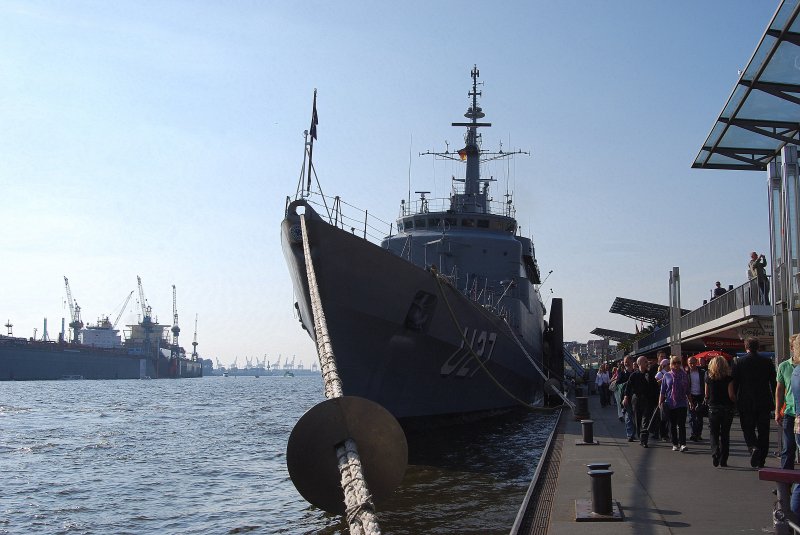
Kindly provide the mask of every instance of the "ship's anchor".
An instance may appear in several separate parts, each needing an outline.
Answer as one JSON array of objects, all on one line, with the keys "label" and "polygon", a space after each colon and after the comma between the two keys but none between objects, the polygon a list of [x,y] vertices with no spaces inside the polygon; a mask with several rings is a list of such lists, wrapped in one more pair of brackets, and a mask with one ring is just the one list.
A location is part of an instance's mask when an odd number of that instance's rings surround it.
[{"label": "ship's anchor", "polygon": [[310,298],[313,312],[315,335],[327,400],[310,409],[297,423],[291,433],[287,447],[287,465],[291,479],[302,496],[313,505],[335,514],[345,514],[352,534],[379,534],[380,530],[373,505],[390,496],[403,479],[407,464],[407,443],[402,429],[396,419],[385,409],[378,404],[360,397],[344,396],[316,283],[316,278],[311,258],[305,215],[300,215],[304,251]]}]

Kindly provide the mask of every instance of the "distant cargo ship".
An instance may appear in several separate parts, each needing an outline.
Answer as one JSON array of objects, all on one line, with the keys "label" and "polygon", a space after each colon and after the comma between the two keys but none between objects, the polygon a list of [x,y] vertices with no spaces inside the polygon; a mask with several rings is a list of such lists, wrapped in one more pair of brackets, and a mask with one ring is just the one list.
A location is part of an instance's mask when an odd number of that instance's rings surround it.
[{"label": "distant cargo ship", "polygon": [[141,324],[132,326],[132,336],[123,341],[118,330],[112,328],[111,323],[106,320],[99,325],[82,329],[82,343],[50,342],[0,335],[0,380],[112,379],[179,378],[202,377],[202,361],[187,358],[182,348],[178,348],[178,354],[174,356],[172,348],[168,347],[162,333],[168,330],[168,326],[151,323],[148,329],[153,335],[149,344],[142,336]]},{"label": "distant cargo ship", "polygon": [[[84,327],[77,304],[73,304],[68,282],[65,276],[72,320],[70,327],[73,333],[73,342],[66,342],[63,332],[57,341],[37,340],[0,335],[0,380],[117,379],[200,378],[203,374],[203,361],[196,355],[196,334],[194,344],[195,350],[188,358],[184,349],[177,344],[177,313],[174,311],[175,323],[171,326],[159,324],[153,321],[149,306],[143,305],[143,319],[137,324],[127,326],[131,329],[124,340],[115,326],[106,316],[96,324]],[[145,302],[139,278],[141,302]],[[172,344],[168,338],[170,330],[174,336]]]}]

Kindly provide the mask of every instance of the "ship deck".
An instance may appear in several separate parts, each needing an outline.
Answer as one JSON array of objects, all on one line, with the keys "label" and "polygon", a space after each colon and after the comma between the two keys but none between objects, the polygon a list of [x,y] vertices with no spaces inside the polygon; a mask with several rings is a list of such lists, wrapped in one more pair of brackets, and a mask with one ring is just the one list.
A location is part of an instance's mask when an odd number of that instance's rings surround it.
[{"label": "ship deck", "polygon": [[[649,534],[693,534],[774,533],[772,514],[776,497],[772,492],[776,484],[759,480],[757,469],[751,468],[738,419],[734,419],[731,435],[731,449],[727,468],[716,468],[712,466],[707,418],[704,426],[702,443],[688,442],[689,452],[673,452],[671,443],[651,439],[648,449],[626,439],[623,423],[618,420],[615,406],[600,408],[599,396],[589,396],[589,404],[596,445],[576,445],[583,440],[582,426],[569,409],[563,411],[548,454],[541,466],[539,481],[531,484],[532,495],[528,507],[523,508],[511,533],[523,535],[538,534],[558,535]],[[591,484],[586,465],[595,462],[611,463],[613,501],[618,503],[624,518],[620,521],[576,521],[576,500],[592,500]],[[780,431],[773,422],[770,435],[771,445],[766,468],[779,468],[779,460],[776,456]]]}]

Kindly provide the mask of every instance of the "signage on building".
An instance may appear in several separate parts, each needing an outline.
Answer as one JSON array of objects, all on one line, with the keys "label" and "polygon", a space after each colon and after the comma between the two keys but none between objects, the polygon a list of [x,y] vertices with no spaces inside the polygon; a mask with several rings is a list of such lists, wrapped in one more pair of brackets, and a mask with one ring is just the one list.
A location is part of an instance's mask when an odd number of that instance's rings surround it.
[{"label": "signage on building", "polygon": [[743,340],[738,339],[726,338],[717,338],[709,337],[707,338],[703,338],[703,342],[707,348],[721,349],[732,348],[738,349],[742,349],[744,344]]}]

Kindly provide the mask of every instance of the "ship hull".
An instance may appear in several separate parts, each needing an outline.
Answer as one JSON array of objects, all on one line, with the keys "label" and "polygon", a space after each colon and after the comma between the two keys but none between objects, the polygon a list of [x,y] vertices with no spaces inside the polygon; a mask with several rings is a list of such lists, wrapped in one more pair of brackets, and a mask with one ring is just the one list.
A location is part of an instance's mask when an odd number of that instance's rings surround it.
[{"label": "ship hull", "polygon": [[132,355],[120,350],[106,350],[81,346],[66,345],[31,342],[21,339],[0,339],[0,380],[49,380],[72,379],[126,379],[192,377],[202,377],[202,363],[181,359],[176,363],[175,359],[159,358],[157,363],[151,358],[146,358],[140,355]]},{"label": "ship hull", "polygon": [[[503,320],[468,298],[435,275],[359,237],[330,225],[308,207],[305,211],[311,250],[321,300],[344,394],[365,397],[382,405],[401,421],[442,418],[498,411],[536,402],[542,391],[542,378],[529,359],[541,364],[543,323],[523,333],[514,334]],[[299,219],[294,203],[282,224],[282,245],[298,301],[297,307],[303,327],[314,339],[313,318],[309,296]]]}]

